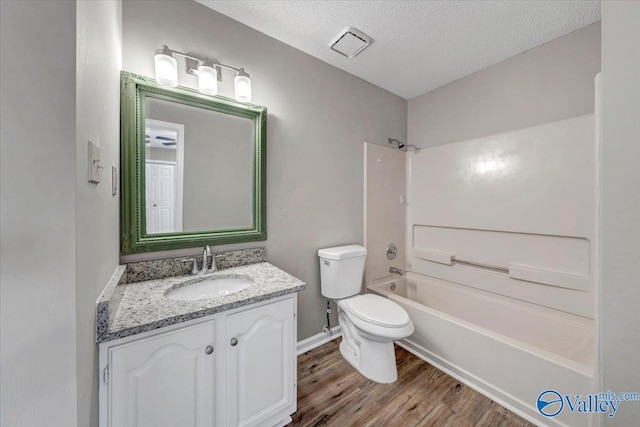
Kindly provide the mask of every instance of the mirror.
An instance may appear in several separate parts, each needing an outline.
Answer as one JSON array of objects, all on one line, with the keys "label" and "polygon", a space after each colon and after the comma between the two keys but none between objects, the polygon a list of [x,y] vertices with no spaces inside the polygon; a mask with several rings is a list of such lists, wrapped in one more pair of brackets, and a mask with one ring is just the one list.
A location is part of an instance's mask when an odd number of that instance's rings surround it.
[{"label": "mirror", "polygon": [[266,239],[265,220],[265,172],[266,108],[221,97],[208,96],[184,87],[170,89],[158,86],[152,79],[123,72],[121,77],[122,169],[122,230],[121,249],[123,254],[199,246],[205,244],[217,245]]}]

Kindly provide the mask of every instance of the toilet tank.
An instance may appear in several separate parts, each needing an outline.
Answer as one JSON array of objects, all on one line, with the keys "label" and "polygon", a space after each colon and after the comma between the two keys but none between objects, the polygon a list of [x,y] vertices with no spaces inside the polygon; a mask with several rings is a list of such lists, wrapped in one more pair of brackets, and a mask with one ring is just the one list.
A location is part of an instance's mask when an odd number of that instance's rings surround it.
[{"label": "toilet tank", "polygon": [[367,250],[363,247],[358,245],[348,245],[346,246],[335,247],[318,250],[318,255],[320,259],[321,283],[321,294],[326,297],[332,299],[341,299],[360,294]]}]

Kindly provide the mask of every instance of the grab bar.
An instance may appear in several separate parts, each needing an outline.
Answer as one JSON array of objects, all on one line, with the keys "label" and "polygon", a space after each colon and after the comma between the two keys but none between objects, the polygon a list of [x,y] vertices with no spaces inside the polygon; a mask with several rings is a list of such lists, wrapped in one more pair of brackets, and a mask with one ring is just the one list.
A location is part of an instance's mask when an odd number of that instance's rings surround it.
[{"label": "grab bar", "polygon": [[453,256],[451,261],[454,263],[485,269],[498,272],[503,273],[509,274],[509,268],[500,267],[487,264],[479,263],[468,261],[458,259]]},{"label": "grab bar", "polygon": [[452,266],[456,263],[474,267],[481,268],[497,272],[509,274],[509,268],[502,267],[458,259],[452,253],[434,250],[418,248],[414,248],[414,255],[419,258],[438,263]]}]

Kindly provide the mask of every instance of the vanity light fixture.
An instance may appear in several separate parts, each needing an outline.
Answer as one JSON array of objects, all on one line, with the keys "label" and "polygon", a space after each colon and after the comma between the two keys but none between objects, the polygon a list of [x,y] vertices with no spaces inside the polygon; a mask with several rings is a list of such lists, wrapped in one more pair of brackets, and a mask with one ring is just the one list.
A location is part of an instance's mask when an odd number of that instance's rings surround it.
[{"label": "vanity light fixture", "polygon": [[198,80],[198,88],[200,92],[209,95],[217,95],[218,91],[218,76],[217,71],[213,64],[213,63],[206,61],[199,66],[197,70]]},{"label": "vanity light fixture", "polygon": [[243,102],[251,102],[251,81],[248,73],[246,73],[242,67],[236,73],[234,80],[235,91],[235,95],[237,100]]},{"label": "vanity light fixture", "polygon": [[203,58],[170,49],[164,44],[161,49],[156,50],[155,61],[155,71],[157,83],[163,86],[176,87],[178,84],[178,73],[176,56],[180,56],[185,57],[186,73],[198,76],[198,89],[201,93],[209,95],[217,95],[218,91],[218,82],[222,80],[222,69],[232,71],[236,74],[234,80],[235,97],[237,101],[246,102],[250,102],[252,98],[251,91],[251,80],[249,74],[242,68],[235,68],[218,62],[205,57]]},{"label": "vanity light fixture", "polygon": [[178,74],[177,61],[173,52],[165,45],[160,49],[156,50],[156,53],[154,57],[156,79],[157,83],[164,86],[175,87],[178,85]]}]

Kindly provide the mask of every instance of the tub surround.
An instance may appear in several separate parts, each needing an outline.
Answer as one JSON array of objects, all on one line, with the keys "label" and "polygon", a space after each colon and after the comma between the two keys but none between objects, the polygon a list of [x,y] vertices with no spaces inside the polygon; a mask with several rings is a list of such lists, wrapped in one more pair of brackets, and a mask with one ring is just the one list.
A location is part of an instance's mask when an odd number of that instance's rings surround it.
[{"label": "tub surround", "polygon": [[[118,266],[115,272],[97,303],[97,330],[96,341],[100,343],[179,323],[303,290],[305,283],[272,265],[264,261],[265,250],[261,248],[215,254],[220,259],[218,272],[195,276],[184,276],[185,272],[178,268],[178,262],[181,268],[186,264],[187,273],[191,271],[190,263],[180,262],[184,257],[165,260],[150,261]],[[211,278],[224,278],[236,276],[250,276],[253,280],[253,284],[243,291],[221,297],[194,301],[177,301],[166,298],[165,293],[169,290]],[[175,272],[184,275],[176,277]]]},{"label": "tub surround", "polygon": [[[406,232],[408,270],[591,319],[595,316],[595,295],[598,273],[598,241],[597,166],[593,113],[505,133],[423,149],[419,154],[409,153],[408,198]],[[464,261],[498,267],[500,272],[491,269],[457,265],[454,260]]]}]

